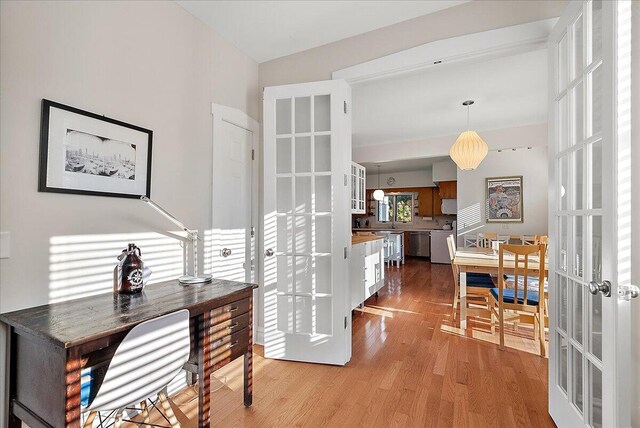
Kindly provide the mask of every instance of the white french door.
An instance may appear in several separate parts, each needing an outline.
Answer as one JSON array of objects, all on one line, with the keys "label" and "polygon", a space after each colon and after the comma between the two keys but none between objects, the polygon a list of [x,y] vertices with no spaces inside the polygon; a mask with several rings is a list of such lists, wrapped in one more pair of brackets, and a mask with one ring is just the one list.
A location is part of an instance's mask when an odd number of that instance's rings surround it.
[{"label": "white french door", "polygon": [[630,334],[629,330],[630,214],[629,164],[629,58],[625,52],[630,46],[630,2],[596,1],[570,1],[549,38],[550,94],[550,111],[549,132],[551,148],[550,163],[550,252],[549,259],[550,303],[549,412],[559,427],[630,427]]},{"label": "white french door", "polygon": [[265,357],[272,358],[342,365],[349,361],[351,354],[351,324],[347,256],[350,249],[350,200],[349,185],[351,150],[351,128],[349,111],[351,92],[345,81],[335,80],[264,88],[264,305]]}]

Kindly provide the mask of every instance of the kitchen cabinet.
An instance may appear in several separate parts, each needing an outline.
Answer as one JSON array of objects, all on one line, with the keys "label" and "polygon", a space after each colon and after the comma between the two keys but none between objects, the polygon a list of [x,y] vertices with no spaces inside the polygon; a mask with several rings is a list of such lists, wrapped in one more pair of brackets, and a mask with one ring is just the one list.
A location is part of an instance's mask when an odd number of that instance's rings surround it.
[{"label": "kitchen cabinet", "polygon": [[366,214],[367,206],[366,175],[366,170],[363,166],[351,161],[351,214]]},{"label": "kitchen cabinet", "polygon": [[434,189],[429,187],[418,188],[418,217],[429,217],[433,216],[433,193]]},{"label": "kitchen cabinet", "polygon": [[439,183],[439,195],[441,199],[457,199],[457,181],[444,181]]},{"label": "kitchen cabinet", "polygon": [[374,294],[384,286],[384,276],[383,241],[382,237],[362,237],[354,237],[349,263],[350,281],[350,300],[352,309],[357,307]]},{"label": "kitchen cabinet", "polygon": [[437,189],[433,191],[433,216],[439,216],[443,215],[441,207],[442,203],[442,199],[440,195],[440,193]]}]

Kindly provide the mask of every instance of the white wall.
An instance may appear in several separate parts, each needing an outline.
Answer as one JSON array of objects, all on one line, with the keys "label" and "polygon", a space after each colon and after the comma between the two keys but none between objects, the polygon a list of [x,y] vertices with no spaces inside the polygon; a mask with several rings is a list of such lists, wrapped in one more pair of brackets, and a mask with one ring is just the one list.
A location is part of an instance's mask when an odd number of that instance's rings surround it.
[{"label": "white wall", "polygon": [[[173,2],[4,2],[0,4],[0,183],[0,229],[11,233],[11,258],[0,260],[0,312],[49,303],[53,278],[61,273],[53,270],[53,260],[63,256],[72,246],[54,245],[54,241],[82,235],[98,250],[107,247],[123,248],[132,234],[171,230],[173,226],[138,200],[37,192],[41,98],[46,98],[154,130],[151,197],[191,227],[205,232],[210,226],[211,201],[212,137],[211,102],[238,108],[259,119],[258,65],[245,55]],[[109,287],[109,281],[98,283],[88,276],[68,271],[74,287],[86,289]],[[115,264],[116,251],[106,250],[103,262]],[[4,351],[0,348],[0,367],[4,367]],[[4,348],[4,332],[0,331],[0,346]],[[3,389],[0,384],[0,402],[4,404]],[[161,268],[151,265],[157,276]]]},{"label": "white wall", "polygon": [[453,181],[457,180],[457,166],[451,159],[443,161],[434,163],[432,167],[433,177],[433,181],[441,182],[446,181]]},{"label": "white wall", "polygon": [[[432,168],[426,168],[418,171],[412,171],[389,173],[380,173],[379,179],[380,187],[386,188],[419,187],[436,187],[432,180]],[[366,183],[366,189],[375,189],[378,185],[378,174],[375,168],[367,170]],[[395,178],[395,182],[392,186],[387,184],[387,180],[391,177]]]},{"label": "white wall", "polygon": [[[530,150],[504,151],[500,153],[494,151],[490,152],[477,169],[472,171],[464,171],[458,170],[458,234],[485,232],[496,232],[504,234],[548,234],[548,193],[547,158],[548,152],[546,147],[537,147]],[[489,177],[508,176],[523,176],[523,203],[524,223],[486,223],[485,206],[485,179]]]}]

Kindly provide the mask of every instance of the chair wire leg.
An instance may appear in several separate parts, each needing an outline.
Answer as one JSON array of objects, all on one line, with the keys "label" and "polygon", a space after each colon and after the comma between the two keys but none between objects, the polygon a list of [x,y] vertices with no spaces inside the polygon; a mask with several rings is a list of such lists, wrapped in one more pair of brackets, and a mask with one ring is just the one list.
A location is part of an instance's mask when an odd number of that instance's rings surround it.
[{"label": "chair wire leg", "polygon": [[94,420],[97,414],[98,413],[94,411],[90,411],[85,422],[83,426],[83,428],[91,428],[93,425]]},{"label": "chair wire leg", "polygon": [[178,421],[173,411],[169,402],[165,391],[164,390],[158,393],[159,399],[163,408],[166,413],[170,423],[173,428],[182,428]]}]

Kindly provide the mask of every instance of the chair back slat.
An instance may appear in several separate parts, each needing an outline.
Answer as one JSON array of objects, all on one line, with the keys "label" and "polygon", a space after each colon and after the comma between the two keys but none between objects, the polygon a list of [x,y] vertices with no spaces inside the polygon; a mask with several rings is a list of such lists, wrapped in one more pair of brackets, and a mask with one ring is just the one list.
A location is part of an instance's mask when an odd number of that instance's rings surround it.
[{"label": "chair back slat", "polygon": [[[499,299],[503,300],[503,290],[505,286],[504,269],[504,253],[510,253],[514,255],[514,278],[513,282],[514,296],[514,303],[518,303],[519,290],[522,289],[522,304],[527,305],[529,294],[529,278],[532,277],[530,265],[530,256],[538,256],[538,272],[539,304],[544,305],[544,281],[545,275],[544,264],[546,248],[546,244],[526,245],[514,245],[500,244],[499,255]],[[518,279],[522,276],[522,282]]]},{"label": "chair back slat", "polygon": [[457,266],[453,263],[455,258],[455,251],[456,253],[455,242],[453,236],[454,235],[448,235],[446,239],[450,258],[453,276],[454,276],[454,282],[456,282],[457,284],[458,278],[458,270]]}]

